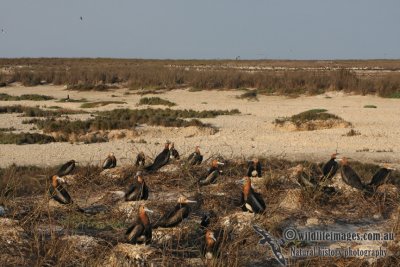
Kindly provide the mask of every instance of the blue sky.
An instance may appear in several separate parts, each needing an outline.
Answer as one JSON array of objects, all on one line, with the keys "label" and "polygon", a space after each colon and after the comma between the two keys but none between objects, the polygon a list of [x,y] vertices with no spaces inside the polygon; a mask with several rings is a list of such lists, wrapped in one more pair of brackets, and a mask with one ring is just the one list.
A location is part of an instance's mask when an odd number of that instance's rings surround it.
[{"label": "blue sky", "polygon": [[213,59],[231,59],[239,56],[243,59],[348,59],[400,58],[400,1],[394,0],[373,1],[367,0],[247,0],[144,0],[140,1],[130,0],[107,1],[103,0],[0,0],[0,28],[5,30],[0,33],[0,57],[109,57],[132,58]]}]

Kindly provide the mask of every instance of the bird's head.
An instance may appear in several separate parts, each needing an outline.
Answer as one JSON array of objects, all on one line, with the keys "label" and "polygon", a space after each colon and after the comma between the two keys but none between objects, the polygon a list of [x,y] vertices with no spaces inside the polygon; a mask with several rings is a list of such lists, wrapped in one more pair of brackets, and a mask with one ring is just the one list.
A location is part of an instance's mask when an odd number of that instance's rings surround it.
[{"label": "bird's head", "polygon": [[211,166],[216,168],[217,167],[221,165],[224,165],[224,163],[217,161],[219,160],[214,159],[211,164]]},{"label": "bird's head", "polygon": [[343,157],[341,158],[336,158],[335,161],[340,163],[340,164],[344,166],[347,165],[348,165],[348,159],[351,159],[347,157]]},{"label": "bird's head", "polygon": [[149,224],[149,218],[147,214],[148,213],[153,213],[153,211],[149,209],[148,209],[143,205],[142,204],[139,208],[139,216],[140,220],[144,223],[142,224]]},{"label": "bird's head", "polygon": [[388,163],[385,163],[381,165],[380,166],[389,170],[394,171],[397,169],[395,168]]},{"label": "bird's head", "polygon": [[109,154],[110,157],[113,157],[114,155],[113,151],[112,153],[111,151]]},{"label": "bird's head", "polygon": [[331,155],[331,159],[336,159],[337,155],[339,155],[339,153],[334,153],[332,154]]},{"label": "bird's head", "polygon": [[207,230],[205,236],[206,242],[208,246],[212,246],[216,241],[216,239],[214,235],[213,231],[209,230]]},{"label": "bird's head", "polygon": [[138,175],[137,177],[137,181],[142,184],[143,184],[144,180],[142,176],[143,175]]},{"label": "bird's head", "polygon": [[195,147],[195,152],[199,153],[200,155],[200,147],[198,146]]}]

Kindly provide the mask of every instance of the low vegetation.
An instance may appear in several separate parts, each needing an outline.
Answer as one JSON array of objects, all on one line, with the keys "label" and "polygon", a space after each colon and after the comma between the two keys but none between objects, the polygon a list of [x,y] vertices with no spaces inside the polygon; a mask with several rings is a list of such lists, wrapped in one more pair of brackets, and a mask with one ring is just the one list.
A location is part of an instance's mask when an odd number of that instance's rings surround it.
[{"label": "low vegetation", "polygon": [[347,136],[349,137],[361,135],[361,133],[359,131],[352,129],[350,131],[343,135],[343,136]]},{"label": "low vegetation", "polygon": [[381,68],[387,70],[400,70],[400,61],[381,61],[377,60],[361,61],[283,61],[266,60],[262,61],[193,60],[189,61],[159,60],[87,59],[0,59],[0,65],[11,70],[6,74],[0,74],[0,83],[5,85],[15,82],[20,82],[24,85],[31,86],[46,83],[50,83],[58,85],[67,85],[70,90],[94,90],[105,91],[123,84],[134,90],[141,89],[151,89],[193,88],[194,90],[219,89],[257,88],[259,94],[297,95],[302,94],[319,94],[329,91],[335,90],[360,94],[376,94],[380,96],[398,98],[400,97],[400,73],[392,71],[384,72],[374,75],[360,75],[351,69],[355,67],[366,69],[372,69]]},{"label": "low vegetation", "polygon": [[23,113],[23,116],[30,117],[59,117],[63,115],[70,114],[76,114],[83,113],[85,112],[66,109],[47,110],[37,107],[30,107],[18,105],[15,105],[11,106],[0,106],[0,114],[5,113]]},{"label": "low vegetation", "polygon": [[51,136],[37,133],[8,133],[0,132],[0,144],[15,144],[19,145],[28,144],[44,144],[57,141]]},{"label": "low vegetation", "polygon": [[35,121],[37,127],[47,133],[54,132],[59,132],[67,134],[73,134],[71,133],[82,134],[92,131],[122,129],[132,129],[139,124],[143,124],[170,127],[181,127],[194,126],[205,127],[209,126],[194,118],[212,118],[221,115],[228,115],[239,114],[238,110],[225,111],[223,110],[201,111],[201,112],[190,110],[153,109],[147,109],[132,110],[128,109],[118,109],[110,111],[106,111],[98,112],[95,117],[84,121],[80,120],[73,121],[65,120],[58,120],[54,119],[40,120]]},{"label": "low vegetation", "polygon": [[127,104],[127,102],[119,101],[99,101],[97,102],[90,102],[84,103],[79,107],[84,108],[95,108],[104,106],[112,104]]},{"label": "low vegetation", "polygon": [[377,108],[377,106],[373,105],[364,105],[364,108]]},{"label": "low vegetation", "polygon": [[258,101],[258,97],[257,97],[258,95],[257,90],[249,90],[239,96],[237,96],[237,98],[242,99],[246,99],[250,101]]},{"label": "low vegetation", "polygon": [[[103,212],[95,215],[79,213],[74,205],[59,205],[48,198],[48,176],[56,172],[58,166],[42,168],[31,166],[22,167],[13,165],[7,168],[0,168],[0,202],[7,210],[4,220],[16,220],[16,227],[6,223],[0,237],[12,241],[0,247],[0,254],[16,266],[36,266],[45,263],[49,266],[95,266],[104,265],[119,245],[125,245],[129,251],[139,247],[139,257],[149,249],[154,252],[139,264],[129,256],[130,251],[117,253],[120,264],[111,266],[176,266],[203,266],[206,261],[201,249],[204,231],[199,228],[199,214],[210,213],[211,230],[226,226],[225,231],[230,233],[229,239],[221,243],[221,256],[212,262],[212,266],[279,266],[268,245],[257,245],[261,237],[251,228],[255,224],[266,230],[277,240],[283,237],[286,228],[301,229],[311,221],[327,230],[336,229],[339,221],[341,227],[363,232],[389,228],[397,238],[400,233],[396,221],[399,204],[399,191],[400,172],[394,171],[383,189],[372,196],[365,196],[360,192],[336,187],[336,192],[328,196],[316,188],[312,193],[298,185],[296,180],[291,178],[291,169],[300,163],[304,166],[304,174],[308,176],[320,171],[321,165],[313,162],[294,162],[283,159],[265,158],[259,160],[266,171],[261,179],[254,179],[253,184],[266,202],[267,210],[264,214],[254,215],[242,211],[239,202],[242,186],[237,183],[248,165],[246,161],[235,159],[225,159],[224,174],[217,179],[217,186],[211,186],[205,189],[198,189],[192,184],[198,177],[195,169],[187,169],[176,166],[178,170],[167,172],[156,172],[145,176],[147,186],[151,189],[150,194],[160,194],[162,199],[150,197],[144,204],[155,212],[150,215],[151,222],[157,220],[164,211],[176,205],[176,197],[180,194],[188,195],[199,203],[191,205],[192,213],[184,223],[184,227],[179,226],[173,229],[153,229],[153,240],[149,246],[131,245],[126,243],[125,231],[135,218],[139,204],[111,201],[106,198],[91,200],[101,192],[109,192],[113,190],[124,190],[132,184],[132,177],[138,169],[134,167],[119,167],[113,171],[113,179],[97,166],[80,164],[70,177],[66,178],[69,183],[66,187],[72,198],[84,208],[102,204],[109,208]],[[292,248],[311,249],[318,242],[286,242],[281,251],[290,263],[296,266],[349,266],[368,266],[371,259],[354,257],[289,257]],[[386,256],[373,258],[375,266],[399,266],[400,262],[397,256],[400,245],[396,241],[385,241],[381,248],[388,250]],[[366,184],[380,166],[351,161],[351,165]],[[72,242],[66,242],[78,234],[80,238]],[[354,241],[353,246],[365,243]],[[370,241],[367,246],[380,243]],[[383,217],[378,221],[374,217],[378,215]],[[16,231],[9,231],[21,228],[21,234]]]},{"label": "low vegetation", "polygon": [[346,122],[338,116],[330,113],[327,113],[327,109],[313,109],[311,110],[305,111],[298,114],[292,115],[291,117],[287,117],[279,118],[275,119],[274,124],[281,127],[287,124],[293,125],[299,130],[313,130],[331,128],[335,127],[339,124],[343,124],[343,126],[347,127],[351,125],[350,123]]},{"label": "low vegetation", "polygon": [[20,96],[13,96],[8,94],[2,93],[0,93],[0,101],[20,101],[24,100],[39,101],[43,101],[55,99],[53,97],[45,95],[31,94],[24,94]]},{"label": "low vegetation", "polygon": [[176,104],[168,100],[163,99],[158,97],[143,97],[145,98],[141,98],[139,102],[139,105],[162,105],[172,107],[170,106],[175,106]]}]

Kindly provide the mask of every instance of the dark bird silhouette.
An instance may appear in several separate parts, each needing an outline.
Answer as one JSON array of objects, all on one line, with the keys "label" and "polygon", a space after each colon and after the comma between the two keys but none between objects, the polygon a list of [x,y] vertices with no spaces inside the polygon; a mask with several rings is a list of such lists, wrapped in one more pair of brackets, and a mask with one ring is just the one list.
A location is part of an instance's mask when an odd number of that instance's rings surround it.
[{"label": "dark bird silhouette", "polygon": [[203,156],[200,151],[199,146],[197,146],[196,145],[195,150],[192,154],[189,155],[188,160],[189,165],[200,165],[203,160]]},{"label": "dark bird silhouette", "polygon": [[71,204],[73,203],[72,199],[67,191],[63,186],[62,184],[65,183],[65,180],[54,174],[51,178],[51,184],[49,190],[50,195],[53,199],[62,204]]},{"label": "dark bird silhouette", "polygon": [[179,152],[175,149],[174,144],[175,143],[171,143],[170,148],[170,157],[176,160],[179,160],[180,158]]},{"label": "dark bird silhouette", "polygon": [[253,160],[249,162],[247,173],[247,176],[250,177],[262,177],[262,169],[261,164],[257,158],[254,158]]},{"label": "dark bird silhouette", "polygon": [[150,220],[147,214],[147,212],[152,213],[152,211],[146,208],[142,205],[139,209],[138,217],[135,223],[127,229],[126,234],[128,242],[134,244],[148,244],[151,242],[152,236],[152,226],[150,222]]},{"label": "dark bird silhouette", "polygon": [[135,176],[132,184],[128,189],[125,194],[125,199],[126,201],[130,201],[147,200],[149,195],[149,191],[147,186],[141,174],[138,174],[140,175]]},{"label": "dark bird silhouette", "polygon": [[294,169],[294,175],[297,180],[298,183],[304,188],[315,188],[319,185],[318,184],[316,180],[311,178],[304,173],[304,169],[303,165],[299,164]]},{"label": "dark bird silhouette", "polygon": [[251,186],[251,179],[250,177],[246,177],[241,181],[244,181],[243,190],[241,194],[241,206],[243,211],[247,211],[255,213],[262,213],[265,211],[266,207],[265,203],[260,193],[255,192]]},{"label": "dark bird silhouette", "polygon": [[170,154],[171,152],[169,148],[169,144],[168,141],[165,145],[164,150],[157,156],[152,164],[146,167],[145,168],[146,171],[155,171],[159,169],[168,163],[170,159]]},{"label": "dark bird silhouette", "polygon": [[224,165],[224,163],[222,163],[217,160],[213,160],[211,164],[211,166],[208,170],[205,176],[201,177],[198,182],[201,185],[208,185],[214,183],[219,175],[223,171],[219,170],[219,168],[220,165]]},{"label": "dark bird silhouette", "polygon": [[185,197],[179,197],[178,202],[178,204],[171,210],[163,215],[153,226],[153,228],[162,227],[166,228],[168,227],[172,227],[176,226],[181,222],[188,217],[191,211],[191,209],[189,205],[189,203],[196,203],[196,201],[190,200],[189,200]]},{"label": "dark bird silhouette", "polygon": [[342,165],[341,172],[342,180],[348,185],[352,187],[360,190],[364,190],[365,189],[365,185],[362,183],[360,178],[358,174],[348,165],[348,161],[346,157],[341,158],[343,159],[337,159],[341,164]]},{"label": "dark bird silhouette", "polygon": [[367,185],[373,187],[375,191],[379,186],[380,186],[385,183],[386,183],[392,171],[396,169],[393,168],[388,166],[389,165],[385,165],[377,171],[372,178],[369,184]]},{"label": "dark bird silhouette", "polygon": [[80,18],[81,22],[83,19],[83,17],[81,15]]},{"label": "dark bird silhouette", "polygon": [[338,169],[339,169],[339,165],[336,161],[336,156],[337,158],[338,153],[335,153],[331,155],[331,159],[327,162],[325,164],[323,167],[322,172],[323,170],[323,177],[321,178],[331,180],[335,175],[336,174]]},{"label": "dark bird silhouette", "polygon": [[116,156],[115,158],[114,153],[110,153],[104,161],[102,167],[104,169],[108,169],[115,168],[117,163]]},{"label": "dark bird silhouette", "polygon": [[136,159],[135,164],[135,166],[144,166],[145,164],[145,156],[143,152],[141,152],[137,155]]},{"label": "dark bird silhouette", "polygon": [[266,231],[260,227],[256,225],[253,225],[253,228],[256,232],[258,234],[262,237],[259,241],[259,245],[264,245],[268,243],[272,250],[274,254],[276,259],[282,266],[286,266],[286,260],[283,255],[281,251],[281,248],[279,242],[271,235]]},{"label": "dark bird silhouette", "polygon": [[69,175],[75,168],[75,166],[77,162],[75,160],[71,160],[64,164],[63,164],[57,172],[57,176],[61,177],[67,175]]}]

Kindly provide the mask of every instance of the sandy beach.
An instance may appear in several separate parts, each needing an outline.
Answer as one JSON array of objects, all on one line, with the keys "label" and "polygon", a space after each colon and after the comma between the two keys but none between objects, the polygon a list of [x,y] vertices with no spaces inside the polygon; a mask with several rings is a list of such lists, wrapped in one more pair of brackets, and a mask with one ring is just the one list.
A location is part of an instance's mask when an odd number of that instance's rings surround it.
[{"label": "sandy beach", "polygon": [[[220,130],[214,134],[210,131],[202,131],[194,127],[180,128],[167,128],[142,125],[138,128],[135,136],[103,143],[86,144],[80,143],[58,143],[26,145],[0,145],[0,166],[4,167],[12,164],[49,166],[62,163],[70,159],[95,164],[103,160],[108,153],[113,151],[121,164],[128,164],[133,161],[139,151],[143,151],[151,158],[162,149],[162,144],[167,139],[175,142],[175,147],[185,156],[192,152],[195,145],[199,145],[206,158],[219,154],[228,157],[243,157],[248,158],[254,156],[266,157],[275,156],[282,157],[292,160],[310,160],[325,161],[335,150],[355,160],[374,163],[388,162],[400,167],[400,115],[399,100],[371,96],[349,95],[338,92],[332,92],[322,95],[292,98],[280,96],[258,96],[258,101],[250,101],[236,98],[244,91],[236,90],[204,91],[192,92],[180,89],[154,95],[178,104],[171,109],[192,109],[197,110],[238,109],[242,114],[221,116],[211,119],[201,119],[202,122],[210,123]],[[134,94],[127,95],[128,89],[116,89],[105,92],[89,91],[85,92],[69,91],[63,86],[46,85],[33,87],[13,86],[0,89],[0,93],[6,93],[11,95],[38,94],[53,96],[55,100],[45,101],[0,101],[0,106],[11,105],[38,106],[42,107],[59,106],[64,108],[79,109],[82,103],[57,103],[56,101],[67,96],[73,99],[85,99],[90,102],[99,101],[123,101],[127,104],[112,104],[84,111],[111,110],[117,108],[144,108],[148,106],[137,106],[141,96]],[[351,136],[344,136],[352,128],[338,128],[310,131],[290,131],[276,127],[272,122],[279,117],[289,116],[314,108],[323,108],[351,123],[354,130],[358,131],[361,135]],[[34,126],[20,123],[25,119],[16,114],[0,114],[0,128],[14,127],[16,132],[27,132]],[[78,118],[88,118],[86,114],[74,116]],[[374,105],[378,108],[364,108],[365,105]],[[151,106],[155,108],[164,108],[164,106]]]}]

